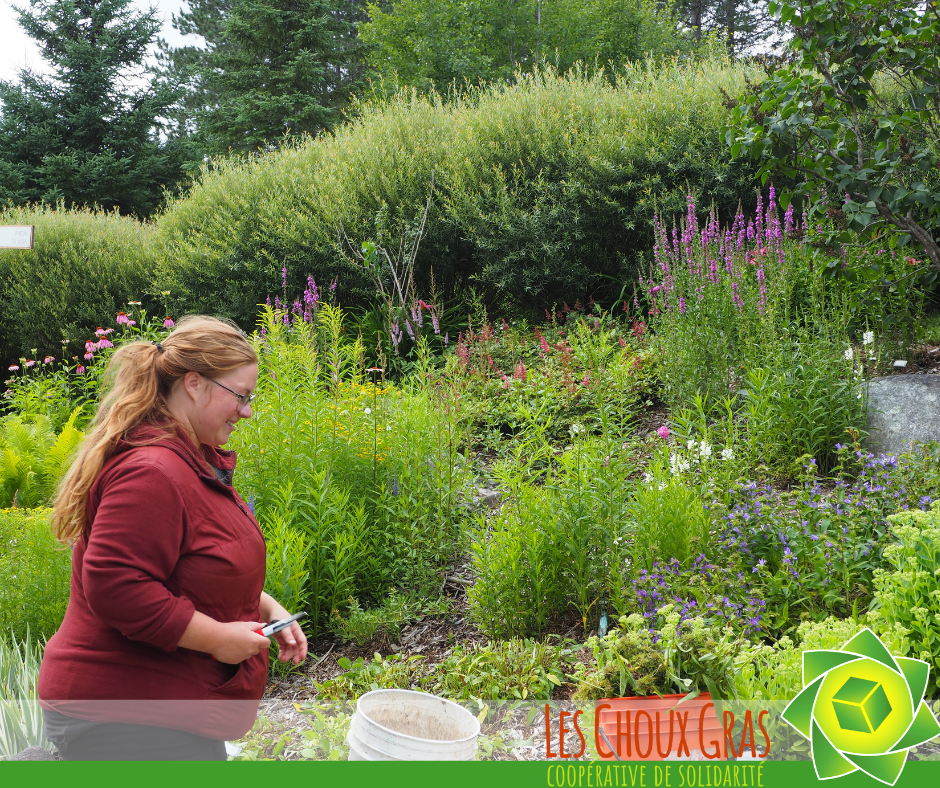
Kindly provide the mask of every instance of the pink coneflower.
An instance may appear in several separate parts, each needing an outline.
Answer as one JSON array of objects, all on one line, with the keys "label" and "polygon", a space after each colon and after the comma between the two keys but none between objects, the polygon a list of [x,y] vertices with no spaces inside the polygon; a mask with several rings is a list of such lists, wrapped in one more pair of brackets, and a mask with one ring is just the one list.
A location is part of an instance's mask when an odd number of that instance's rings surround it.
[{"label": "pink coneflower", "polygon": [[85,366],[79,365],[76,368],[75,372],[78,374],[83,374],[86,370]]},{"label": "pink coneflower", "polygon": [[88,340],[90,341],[86,341],[85,346],[86,352],[93,353],[97,349],[97,345],[95,342]]},{"label": "pink coneflower", "polygon": [[103,337],[98,342],[96,346],[99,350],[107,348],[111,348],[115,346],[111,341]]},{"label": "pink coneflower", "polygon": [[36,361],[31,359],[27,359],[25,363],[26,368],[27,367],[31,367],[35,366],[36,362]]},{"label": "pink coneflower", "polygon": [[9,371],[13,371],[14,372],[19,370],[20,368],[19,366],[14,364],[9,366]]},{"label": "pink coneflower", "polygon": [[670,432],[667,426],[664,425],[657,429],[657,433],[662,439],[666,439],[670,436]]},{"label": "pink coneflower", "polygon": [[54,357],[52,356],[48,356],[44,358],[43,363],[43,364],[47,365],[53,362],[54,361]]},{"label": "pink coneflower", "polygon": [[116,323],[123,325],[129,323],[129,319],[125,312],[122,311],[117,314],[116,319]]},{"label": "pink coneflower", "polygon": [[127,321],[127,325],[130,327],[132,327],[136,325],[136,321],[128,319]]},{"label": "pink coneflower", "polygon": [[94,354],[90,352],[89,352],[83,355],[86,360],[90,360],[93,358]]},{"label": "pink coneflower", "polygon": [[169,329],[174,327],[175,323],[170,317],[166,317],[163,324],[165,329]]},{"label": "pink coneflower", "polygon": [[98,327],[94,333],[95,333],[96,337],[100,337],[104,335],[106,333],[104,329],[100,327]]}]

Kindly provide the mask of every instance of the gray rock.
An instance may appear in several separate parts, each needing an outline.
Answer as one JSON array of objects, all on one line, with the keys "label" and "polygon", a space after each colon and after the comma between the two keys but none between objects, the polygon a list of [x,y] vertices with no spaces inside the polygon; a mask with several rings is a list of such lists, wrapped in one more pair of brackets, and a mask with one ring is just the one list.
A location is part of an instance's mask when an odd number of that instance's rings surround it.
[{"label": "gray rock", "polygon": [[867,427],[869,434],[864,446],[873,453],[897,456],[910,450],[913,441],[923,442],[940,440],[940,378],[921,375],[900,375],[873,379],[868,385],[868,404]]},{"label": "gray rock", "polygon": [[38,746],[31,746],[12,756],[11,760],[16,761],[56,761],[55,755],[50,751]]},{"label": "gray rock", "polygon": [[501,499],[501,495],[499,491],[487,488],[480,488],[478,491],[483,502],[492,509],[495,509],[499,507]]}]

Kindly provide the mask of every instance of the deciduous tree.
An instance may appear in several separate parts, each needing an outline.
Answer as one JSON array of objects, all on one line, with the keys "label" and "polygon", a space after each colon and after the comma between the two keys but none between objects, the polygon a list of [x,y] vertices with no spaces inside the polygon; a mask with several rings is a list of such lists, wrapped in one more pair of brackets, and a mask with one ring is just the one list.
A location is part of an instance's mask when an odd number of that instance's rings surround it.
[{"label": "deciduous tree", "polygon": [[760,159],[764,180],[778,173],[803,180],[795,191],[807,199],[810,221],[830,219],[834,240],[846,242],[888,232],[893,243],[905,244],[912,239],[925,250],[933,269],[940,271],[940,247],[935,236],[940,224],[940,178],[937,173],[940,132],[940,11],[935,0],[912,7],[889,0],[784,0],[770,7],[796,34],[791,45],[793,60],[753,89],[737,107],[725,137],[735,155],[743,150]]}]

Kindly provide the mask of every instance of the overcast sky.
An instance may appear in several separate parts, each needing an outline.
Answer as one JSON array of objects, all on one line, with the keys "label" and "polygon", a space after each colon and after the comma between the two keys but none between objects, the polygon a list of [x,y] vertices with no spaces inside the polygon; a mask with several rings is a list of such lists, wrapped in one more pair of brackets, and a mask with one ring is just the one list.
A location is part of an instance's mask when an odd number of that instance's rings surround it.
[{"label": "overcast sky", "polygon": [[[34,43],[19,26],[13,6],[28,7],[28,0],[0,0],[0,80],[15,80],[19,70],[26,66],[40,71],[45,65]],[[163,31],[159,34],[173,45],[187,44],[190,40],[181,36],[172,28],[170,18],[172,14],[187,6],[185,0],[134,0],[133,5],[143,10],[153,6],[157,9],[164,22]]]}]

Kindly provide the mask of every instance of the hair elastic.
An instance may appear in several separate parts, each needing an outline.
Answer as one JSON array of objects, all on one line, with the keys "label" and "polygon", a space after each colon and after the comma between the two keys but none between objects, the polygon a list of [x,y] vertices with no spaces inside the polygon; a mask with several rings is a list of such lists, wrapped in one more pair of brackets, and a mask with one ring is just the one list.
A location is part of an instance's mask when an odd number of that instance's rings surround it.
[{"label": "hair elastic", "polygon": [[164,348],[161,343],[155,341],[151,344],[154,344],[160,354],[164,352]]}]

